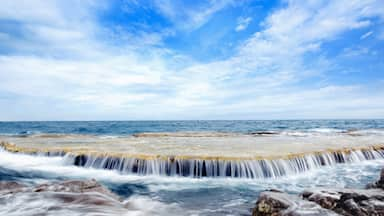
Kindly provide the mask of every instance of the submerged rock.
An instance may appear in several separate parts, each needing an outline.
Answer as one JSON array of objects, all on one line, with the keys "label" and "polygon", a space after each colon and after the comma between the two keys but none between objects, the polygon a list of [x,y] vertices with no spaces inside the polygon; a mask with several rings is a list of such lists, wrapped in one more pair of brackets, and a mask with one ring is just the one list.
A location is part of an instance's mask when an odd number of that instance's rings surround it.
[{"label": "submerged rock", "polygon": [[32,190],[35,192],[43,192],[47,191],[56,192],[64,192],[77,193],[96,192],[110,197],[114,199],[119,200],[119,197],[106,188],[104,187],[96,181],[94,180],[88,180],[84,181],[78,180],[69,180],[71,181],[58,182],[54,183],[42,184],[37,186]]},{"label": "submerged rock", "polygon": [[0,212],[1,215],[67,215],[75,213],[75,215],[124,215],[128,210],[128,205],[120,201],[119,197],[104,187],[94,180],[87,180],[83,181],[77,180],[70,180],[72,181],[52,182],[35,186],[28,186],[12,181],[0,181],[0,203],[1,207]]},{"label": "submerged rock", "polygon": [[2,195],[16,193],[24,191],[27,187],[26,185],[18,183],[19,182],[9,181],[0,181],[0,195]]},{"label": "submerged rock", "polygon": [[336,215],[359,216],[384,216],[384,168],[381,172],[380,179],[376,182],[368,185],[367,189],[329,188],[321,188],[307,189],[299,196],[290,195],[286,193],[275,191],[267,191],[261,193],[252,214],[254,216],[282,216],[305,215]]}]

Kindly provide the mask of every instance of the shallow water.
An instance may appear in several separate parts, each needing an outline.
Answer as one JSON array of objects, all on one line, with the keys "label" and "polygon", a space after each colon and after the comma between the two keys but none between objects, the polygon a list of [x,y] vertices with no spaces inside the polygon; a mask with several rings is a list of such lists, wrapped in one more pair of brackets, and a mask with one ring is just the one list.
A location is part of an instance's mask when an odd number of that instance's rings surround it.
[{"label": "shallow water", "polygon": [[[127,215],[249,215],[254,204],[260,192],[267,189],[277,189],[296,194],[309,187],[355,187],[362,188],[368,183],[375,181],[378,177],[379,171],[384,165],[384,160],[380,159],[346,164],[336,164],[309,170],[301,173],[273,178],[248,179],[244,178],[195,178],[174,176],[170,177],[151,175],[144,176],[122,173],[116,170],[108,170],[80,167],[68,163],[68,159],[63,157],[50,157],[9,153],[5,151],[0,151],[0,180],[14,180],[29,184],[38,184],[54,180],[75,179],[89,179],[94,178],[124,198],[124,202],[129,204],[131,210],[123,211]],[[260,123],[264,126],[257,125],[261,122],[221,122],[216,124],[214,130],[211,122],[195,123],[190,122],[185,125],[179,122],[163,123],[155,122],[141,123],[133,123],[117,122],[118,130],[114,131],[107,125],[104,132],[95,132],[102,124],[111,125],[116,123],[83,123],[54,123],[2,123],[0,133],[10,136],[23,135],[23,131],[33,131],[33,133],[67,133],[109,135],[117,136],[143,132],[175,131],[177,130],[192,131],[198,123],[197,130],[246,133],[256,131],[270,131],[277,130],[281,133],[289,132],[306,133],[338,133],[352,129],[374,133],[383,129],[383,121],[379,120],[371,121],[311,121],[306,125],[296,121],[266,122]],[[27,194],[11,202],[6,199],[1,199],[0,215],[13,215],[24,215],[28,212],[43,213],[45,209],[55,205],[55,201],[49,198],[40,200]],[[86,206],[73,206],[67,205],[57,215],[79,215]],[[106,215],[111,214],[121,215],[121,209],[105,209],[102,213]],[[89,125],[88,132],[75,132],[80,125]],[[227,128],[231,129],[221,131],[216,128]],[[129,129],[123,129],[125,124],[129,124]],[[158,129],[160,124],[165,124],[162,129]],[[135,125],[139,125],[136,130]]]}]

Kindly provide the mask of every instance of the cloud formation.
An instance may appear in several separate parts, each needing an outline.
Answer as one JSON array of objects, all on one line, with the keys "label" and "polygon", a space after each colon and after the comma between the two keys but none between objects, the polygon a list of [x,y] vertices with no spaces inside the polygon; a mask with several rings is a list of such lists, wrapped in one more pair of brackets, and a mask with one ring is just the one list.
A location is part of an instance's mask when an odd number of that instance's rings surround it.
[{"label": "cloud formation", "polygon": [[[384,116],[384,87],[378,80],[383,80],[383,65],[374,54],[368,59],[362,55],[344,55],[343,50],[357,50],[353,42],[374,40],[378,46],[373,47],[368,44],[359,44],[368,52],[377,47],[382,53],[383,42],[370,35],[384,23],[384,5],[380,0],[354,1],[287,1],[273,9],[264,17],[258,19],[246,16],[233,22],[232,30],[240,31],[245,30],[250,22],[259,22],[259,27],[250,34],[233,41],[233,49],[228,57],[206,61],[201,61],[182,47],[187,45],[176,46],[170,42],[173,38],[201,32],[226,10],[243,10],[247,5],[232,7],[234,3],[230,1],[209,1],[197,5],[173,4],[169,1],[151,1],[144,10],[162,16],[162,31],[138,30],[129,32],[130,18],[124,19],[117,24],[101,20],[102,15],[116,6],[110,2],[90,1],[37,1],[8,1],[2,4],[0,11],[0,103],[0,120],[40,120],[159,119],[262,119],[323,118],[376,118]],[[121,16],[136,10],[130,3],[122,12]],[[358,72],[352,73],[341,73],[351,68]],[[360,61],[359,65],[347,65],[356,60]],[[377,71],[368,72],[371,64]],[[343,46],[339,51],[331,47]],[[32,3],[37,10],[30,10]]]}]

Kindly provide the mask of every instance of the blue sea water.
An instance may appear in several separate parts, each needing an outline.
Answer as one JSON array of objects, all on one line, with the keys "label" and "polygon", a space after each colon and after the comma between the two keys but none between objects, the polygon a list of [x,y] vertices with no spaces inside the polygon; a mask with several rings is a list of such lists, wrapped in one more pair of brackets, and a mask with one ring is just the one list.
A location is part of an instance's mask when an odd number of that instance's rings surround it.
[{"label": "blue sea water", "polygon": [[[18,155],[0,151],[0,180],[11,180],[23,182],[29,184],[38,184],[54,180],[75,179],[87,179],[94,178],[125,199],[131,202],[143,201],[141,209],[137,207],[139,215],[146,215],[146,208],[154,208],[150,215],[249,215],[260,192],[267,189],[277,189],[296,194],[309,187],[356,187],[363,188],[367,183],[372,182],[378,177],[379,171],[384,165],[384,160],[367,161],[354,164],[340,164],[330,167],[326,167],[293,176],[289,176],[273,179],[259,179],[203,178],[199,179],[179,177],[142,176],[122,174],[112,170],[101,170],[65,165],[61,158],[50,158],[22,155]],[[329,133],[352,130],[377,130],[382,131],[384,127],[384,120],[273,120],[269,121],[99,121],[53,122],[0,122],[0,134],[14,136],[25,136],[42,133],[65,134],[80,134],[122,136],[128,136],[136,133],[147,132],[205,131],[248,133],[264,131],[292,131],[309,132],[313,131]],[[0,213],[5,213],[4,209],[0,205]]]},{"label": "blue sea water", "polygon": [[166,132],[189,131],[205,131],[228,132],[248,133],[262,131],[305,131],[317,129],[351,130],[380,129],[384,129],[384,119],[376,120],[370,120],[234,120],[212,121],[203,120],[197,121],[56,121],[22,122],[0,122],[0,134],[29,135],[27,134],[42,133],[77,134],[108,135],[128,135],[145,132]]}]

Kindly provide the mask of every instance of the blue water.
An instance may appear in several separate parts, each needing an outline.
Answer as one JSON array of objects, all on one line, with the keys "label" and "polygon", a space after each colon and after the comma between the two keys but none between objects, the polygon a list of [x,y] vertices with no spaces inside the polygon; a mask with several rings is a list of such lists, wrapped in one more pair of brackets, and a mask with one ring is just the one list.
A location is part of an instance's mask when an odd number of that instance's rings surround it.
[{"label": "blue water", "polygon": [[[341,164],[312,171],[294,176],[289,176],[276,179],[217,179],[209,178],[199,179],[174,177],[140,176],[121,174],[111,170],[97,170],[80,167],[62,165],[61,159],[56,159],[32,156],[24,156],[0,151],[0,180],[10,180],[33,184],[66,179],[87,179],[94,178],[123,198],[132,200],[145,198],[144,209],[155,205],[156,211],[159,215],[249,215],[260,192],[267,189],[277,189],[296,194],[309,187],[362,187],[378,178],[379,171],[384,165],[384,161],[367,161],[360,164]],[[356,130],[384,129],[384,120],[273,120],[269,121],[101,121],[67,122],[0,122],[0,135],[26,135],[42,133],[69,134],[114,135],[122,136],[145,132],[207,131],[248,133],[262,131],[309,131],[319,129],[343,131]],[[148,201],[149,200],[161,203],[161,207]],[[0,205],[0,214],[3,209]]]},{"label": "blue water", "polygon": [[257,120],[235,121],[231,120],[225,121],[205,121],[200,121],[68,121],[30,122],[0,122],[0,134],[4,134],[25,135],[37,133],[83,134],[102,135],[129,135],[144,132],[166,132],[189,131],[205,131],[232,132],[247,133],[261,131],[281,131],[285,130],[294,131],[304,131],[313,129],[324,128],[341,130],[364,129],[384,129],[384,120]]}]

